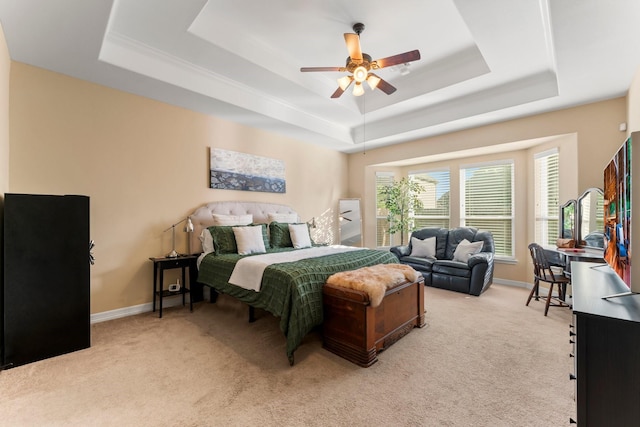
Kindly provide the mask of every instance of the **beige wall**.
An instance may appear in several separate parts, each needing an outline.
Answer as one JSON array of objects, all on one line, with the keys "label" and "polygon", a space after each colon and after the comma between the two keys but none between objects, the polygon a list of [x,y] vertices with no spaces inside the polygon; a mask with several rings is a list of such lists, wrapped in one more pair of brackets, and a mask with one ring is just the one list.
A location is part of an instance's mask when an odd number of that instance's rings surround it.
[{"label": "beige wall", "polygon": [[[91,312],[96,313],[151,302],[152,267],[148,257],[169,253],[171,242],[170,232],[162,231],[208,201],[243,200],[274,202],[293,206],[305,221],[315,216],[322,228],[315,232],[323,236],[335,236],[337,200],[346,196],[347,155],[215,118],[19,63],[14,61],[11,66],[11,112],[10,191],[47,194],[83,194],[91,197],[91,236],[96,242],[96,265],[91,268]],[[277,194],[208,189],[208,147],[222,148],[285,160],[287,187],[287,194]],[[185,233],[177,233],[177,250],[186,251]]]},{"label": "beige wall", "polygon": [[630,86],[627,97],[627,134],[629,135],[633,132],[640,131],[640,68],[638,68]]},{"label": "beige wall", "polygon": [[0,199],[9,188],[9,95],[11,62],[3,31],[0,24]]},{"label": "beige wall", "polygon": [[424,156],[468,150],[493,145],[553,136],[561,137],[542,146],[495,155],[471,157],[435,164],[440,166],[447,165],[456,169],[460,164],[499,158],[513,158],[516,163],[515,237],[516,249],[516,263],[501,263],[496,266],[495,277],[507,281],[529,283],[531,278],[527,246],[533,239],[533,199],[530,195],[532,191],[533,163],[532,157],[535,152],[554,146],[558,146],[562,163],[562,182],[561,197],[576,198],[588,187],[602,187],[602,169],[625,138],[625,133],[619,131],[619,123],[626,121],[626,102],[624,97],[611,100],[476,128],[368,151],[366,156],[358,153],[349,155],[349,197],[363,197],[364,235],[366,247],[375,245],[375,219],[374,182],[375,170],[381,170],[372,166],[391,161],[399,161]]}]

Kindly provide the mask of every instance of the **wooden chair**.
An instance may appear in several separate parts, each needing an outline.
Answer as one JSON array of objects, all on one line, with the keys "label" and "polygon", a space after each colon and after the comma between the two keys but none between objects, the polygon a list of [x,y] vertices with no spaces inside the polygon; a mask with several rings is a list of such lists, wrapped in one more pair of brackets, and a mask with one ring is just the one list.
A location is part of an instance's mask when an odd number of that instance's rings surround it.
[{"label": "wooden chair", "polygon": [[[526,307],[534,296],[537,301],[539,298],[539,284],[541,281],[549,284],[549,289],[546,300],[544,315],[547,316],[549,306],[570,307],[565,301],[567,285],[571,283],[570,279],[561,274],[554,274],[544,249],[536,243],[533,243],[528,246],[532,259],[534,267],[534,285],[527,299]],[[554,285],[557,285],[557,294],[553,296],[553,291]]]}]

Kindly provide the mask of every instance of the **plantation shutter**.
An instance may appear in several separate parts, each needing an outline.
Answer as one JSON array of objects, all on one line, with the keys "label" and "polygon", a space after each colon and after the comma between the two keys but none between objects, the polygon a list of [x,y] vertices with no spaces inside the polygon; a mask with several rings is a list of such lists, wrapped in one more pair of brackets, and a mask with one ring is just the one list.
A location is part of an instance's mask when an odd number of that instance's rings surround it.
[{"label": "plantation shutter", "polygon": [[391,237],[389,233],[389,222],[387,218],[388,212],[384,205],[384,198],[381,193],[380,188],[393,184],[394,180],[394,174],[389,172],[376,172],[376,236],[377,234],[376,245],[379,247],[392,245]]},{"label": "plantation shutter", "polygon": [[550,245],[555,244],[556,240],[559,236],[559,157],[556,149],[538,154],[534,157],[535,189],[535,242],[541,245]]},{"label": "plantation shutter", "polygon": [[513,161],[472,166],[461,168],[461,192],[462,196],[461,217],[461,225],[490,231],[493,235],[497,256],[513,257]]}]

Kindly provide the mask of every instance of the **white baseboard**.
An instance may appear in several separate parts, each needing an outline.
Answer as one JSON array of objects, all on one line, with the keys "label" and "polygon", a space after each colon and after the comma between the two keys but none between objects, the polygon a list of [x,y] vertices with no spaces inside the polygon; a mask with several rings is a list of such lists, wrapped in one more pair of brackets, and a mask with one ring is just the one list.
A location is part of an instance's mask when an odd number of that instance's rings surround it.
[{"label": "white baseboard", "polygon": [[519,287],[530,289],[534,286],[532,285],[534,284],[530,283],[505,279],[494,278],[492,283],[503,285]]},{"label": "white baseboard", "polygon": [[[125,317],[144,313],[152,311],[153,307],[152,302],[137,305],[103,312],[92,314],[89,321],[93,324]],[[183,304],[181,298],[172,297],[163,298],[163,309],[166,308]]]},{"label": "white baseboard", "polygon": [[[96,313],[91,315],[91,323],[97,323],[140,314],[152,311],[153,306],[151,302],[147,303],[98,313]],[[504,285],[520,287],[531,289],[533,285],[529,283],[504,279],[494,278],[493,283]],[[179,305],[182,303],[180,298],[171,297],[163,300],[163,307],[171,307]],[[209,297],[208,294],[208,287],[204,286],[204,300],[207,301]]]}]

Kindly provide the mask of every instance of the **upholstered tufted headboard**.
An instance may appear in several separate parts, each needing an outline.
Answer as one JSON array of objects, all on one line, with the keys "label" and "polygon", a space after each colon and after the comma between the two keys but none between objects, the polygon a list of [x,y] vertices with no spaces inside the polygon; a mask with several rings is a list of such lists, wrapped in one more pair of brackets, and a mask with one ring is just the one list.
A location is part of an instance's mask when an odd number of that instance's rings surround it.
[{"label": "upholstered tufted headboard", "polygon": [[284,214],[298,214],[291,207],[279,204],[258,202],[222,201],[220,202],[212,202],[198,208],[190,215],[194,228],[193,237],[190,244],[191,253],[198,253],[202,252],[201,244],[199,237],[203,229],[213,225],[213,214],[234,215],[244,215],[249,214],[253,215],[253,223],[268,223],[269,219],[268,215],[273,213]]}]

